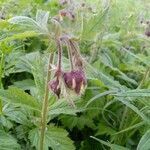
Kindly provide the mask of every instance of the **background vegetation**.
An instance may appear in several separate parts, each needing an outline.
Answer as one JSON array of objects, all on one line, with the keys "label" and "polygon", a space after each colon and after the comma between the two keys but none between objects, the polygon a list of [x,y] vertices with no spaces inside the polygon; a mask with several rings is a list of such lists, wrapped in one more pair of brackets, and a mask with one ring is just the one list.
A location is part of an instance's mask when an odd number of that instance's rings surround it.
[{"label": "background vegetation", "polygon": [[[47,126],[45,134],[44,149],[63,150],[103,150],[107,149],[118,150],[122,150],[126,149],[133,150],[150,150],[150,38],[144,35],[146,22],[150,17],[150,5],[149,0],[87,0],[82,8],[79,7],[82,1],[75,1],[76,7],[76,18],[73,22],[66,18],[62,26],[63,31],[73,35],[79,43],[80,48],[85,65],[88,84],[85,93],[80,97],[74,97],[70,95],[70,98],[74,100],[76,108],[72,108],[66,101],[67,97],[59,100],[49,91],[49,97]],[[45,90],[45,75],[47,71],[48,59],[49,53],[54,52],[57,58],[57,50],[53,40],[49,39],[48,35],[55,35],[55,26],[52,22],[51,19],[58,14],[59,10],[64,9],[57,0],[0,0],[0,63],[0,150],[31,150],[38,149],[40,138],[40,126],[42,103]],[[67,53],[64,47],[63,66],[67,71],[68,65]],[[53,64],[55,66],[56,57]]]}]

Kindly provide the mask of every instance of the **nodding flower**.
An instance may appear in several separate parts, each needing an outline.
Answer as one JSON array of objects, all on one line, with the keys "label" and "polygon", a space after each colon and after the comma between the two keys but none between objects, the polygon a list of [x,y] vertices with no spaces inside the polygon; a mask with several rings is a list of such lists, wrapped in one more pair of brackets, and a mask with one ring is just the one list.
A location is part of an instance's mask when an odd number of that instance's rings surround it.
[{"label": "nodding flower", "polygon": [[53,80],[48,83],[49,90],[50,90],[55,94],[58,96],[59,99],[61,91],[59,80],[57,79],[55,80]]},{"label": "nodding flower", "polygon": [[81,70],[73,70],[69,72],[65,72],[63,75],[64,81],[68,88],[72,90],[73,90],[78,94],[82,93],[82,91],[86,85],[86,78],[84,72]]},{"label": "nodding flower", "polygon": [[70,0],[59,0],[59,3],[62,5],[68,4]]},{"label": "nodding flower", "polygon": [[61,17],[66,17],[72,21],[76,20],[75,19],[75,15],[73,11],[72,10],[64,9],[62,10],[60,10],[59,13]]},{"label": "nodding flower", "polygon": [[[56,73],[55,71],[54,77],[55,79],[49,82],[49,89],[60,98],[61,93],[62,89],[61,90],[62,86],[61,87],[62,81],[66,86],[62,88],[65,88],[75,92],[78,95],[82,94],[86,86],[87,82],[85,74],[83,67],[83,63],[82,58],[79,51],[79,48],[75,42],[66,35],[59,38],[56,43],[57,43],[58,51],[58,59]],[[70,71],[65,72],[65,71],[62,70],[62,43],[66,43],[65,44],[67,47],[68,52],[68,56],[70,60]]]},{"label": "nodding flower", "polygon": [[150,37],[150,31],[145,31],[145,35],[148,37]]}]

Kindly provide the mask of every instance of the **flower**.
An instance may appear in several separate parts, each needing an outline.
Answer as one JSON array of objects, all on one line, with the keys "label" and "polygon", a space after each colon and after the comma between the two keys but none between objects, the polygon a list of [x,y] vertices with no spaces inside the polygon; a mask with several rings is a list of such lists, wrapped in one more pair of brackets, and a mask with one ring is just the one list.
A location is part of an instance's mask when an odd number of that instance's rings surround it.
[{"label": "flower", "polygon": [[145,34],[147,37],[150,37],[150,31],[146,31]]},{"label": "flower", "polygon": [[75,19],[75,15],[73,11],[72,10],[64,9],[62,10],[60,10],[59,13],[61,17],[66,17],[72,21],[76,20]]},{"label": "flower", "polygon": [[55,94],[58,96],[59,99],[61,91],[59,81],[58,79],[55,80],[49,81],[48,85],[49,89],[50,90]]},{"label": "flower", "polygon": [[59,3],[62,5],[64,5],[68,3],[70,1],[68,0],[59,0]]},{"label": "flower", "polygon": [[69,72],[65,72],[63,75],[64,81],[66,85],[69,89],[73,90],[78,94],[80,94],[86,85],[86,78],[84,72],[81,70],[73,70]]}]

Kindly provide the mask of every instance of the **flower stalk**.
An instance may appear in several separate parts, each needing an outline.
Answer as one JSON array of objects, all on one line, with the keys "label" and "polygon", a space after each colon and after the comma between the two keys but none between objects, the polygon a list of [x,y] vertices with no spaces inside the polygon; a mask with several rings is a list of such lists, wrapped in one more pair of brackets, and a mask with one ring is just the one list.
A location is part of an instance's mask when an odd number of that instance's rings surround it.
[{"label": "flower stalk", "polygon": [[60,42],[60,39],[56,39],[56,43],[58,48],[58,71],[61,71],[61,67],[62,55],[62,46]]},{"label": "flower stalk", "polygon": [[47,73],[45,87],[45,92],[43,102],[41,116],[41,128],[40,139],[40,143],[39,150],[44,150],[44,146],[45,134],[47,124],[47,120],[48,104],[48,99],[49,95],[48,82],[50,80],[51,76],[51,65],[53,61],[53,58],[54,56],[52,52],[49,57],[49,59]]},{"label": "flower stalk", "polygon": [[70,66],[71,70],[74,70],[73,62],[72,57],[72,52],[71,47],[69,41],[66,41],[66,43],[68,51],[68,55],[70,62]]}]

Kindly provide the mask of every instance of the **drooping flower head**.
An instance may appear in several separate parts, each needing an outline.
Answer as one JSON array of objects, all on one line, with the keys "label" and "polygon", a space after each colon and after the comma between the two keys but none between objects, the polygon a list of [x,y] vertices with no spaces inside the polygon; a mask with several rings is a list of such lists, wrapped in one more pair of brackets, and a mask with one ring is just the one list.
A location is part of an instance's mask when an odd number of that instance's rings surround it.
[{"label": "drooping flower head", "polygon": [[60,97],[61,89],[60,87],[59,80],[56,79],[56,80],[49,81],[48,85],[49,89],[50,90],[55,94],[59,97],[58,98]]},{"label": "drooping flower head", "polygon": [[[56,79],[49,82],[49,89],[55,94],[56,94],[59,98],[62,90],[62,81],[65,86],[63,86],[63,88],[67,88],[68,90],[72,91],[78,95],[81,95],[83,92],[85,88],[87,83],[85,73],[84,71],[82,58],[80,54],[79,48],[76,42],[75,42],[67,36],[65,35],[66,36],[62,36],[57,44],[58,44],[58,60],[57,67],[56,71],[54,75],[54,79],[55,77]],[[68,51],[68,56],[70,60],[70,71],[62,71],[61,65],[62,61],[62,48],[61,44],[63,43],[66,44]],[[62,94],[63,96],[63,91]]]},{"label": "drooping flower head", "polygon": [[69,89],[74,90],[77,94],[81,94],[82,92],[82,91],[86,85],[86,78],[84,72],[81,70],[73,70],[69,72],[65,72],[63,76],[65,84],[66,84]]}]

